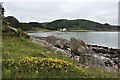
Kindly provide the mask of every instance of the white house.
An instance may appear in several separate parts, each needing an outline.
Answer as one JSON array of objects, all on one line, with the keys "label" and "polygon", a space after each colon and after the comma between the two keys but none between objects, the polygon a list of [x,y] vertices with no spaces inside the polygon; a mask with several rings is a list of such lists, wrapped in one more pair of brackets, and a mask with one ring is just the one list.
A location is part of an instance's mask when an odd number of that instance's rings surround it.
[{"label": "white house", "polygon": [[60,31],[63,31],[63,29],[60,29]]},{"label": "white house", "polygon": [[61,31],[66,31],[68,29],[64,28],[62,29],[59,30]]},{"label": "white house", "polygon": [[62,31],[66,31],[68,29],[64,28],[63,29]]}]

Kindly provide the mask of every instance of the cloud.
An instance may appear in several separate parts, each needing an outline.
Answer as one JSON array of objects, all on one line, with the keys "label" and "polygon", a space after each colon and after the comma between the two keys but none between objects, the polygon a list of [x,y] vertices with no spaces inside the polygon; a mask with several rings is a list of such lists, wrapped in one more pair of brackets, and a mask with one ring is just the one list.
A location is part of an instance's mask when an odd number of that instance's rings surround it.
[{"label": "cloud", "polygon": [[118,2],[120,0],[1,0],[1,2]]},{"label": "cloud", "polygon": [[6,2],[4,4],[6,11],[5,16],[11,15],[15,16],[19,20],[23,22],[36,21],[41,22],[45,22],[52,21],[58,19],[80,19],[82,18],[92,20],[103,23],[107,22],[111,24],[118,24],[118,6],[118,2],[115,0],[109,0],[112,2],[102,2],[99,0],[94,2],[90,2],[87,0],[76,0],[76,2],[73,2],[74,0],[56,0],[52,0],[48,1],[44,0],[39,0],[39,2],[34,1],[36,2]]}]

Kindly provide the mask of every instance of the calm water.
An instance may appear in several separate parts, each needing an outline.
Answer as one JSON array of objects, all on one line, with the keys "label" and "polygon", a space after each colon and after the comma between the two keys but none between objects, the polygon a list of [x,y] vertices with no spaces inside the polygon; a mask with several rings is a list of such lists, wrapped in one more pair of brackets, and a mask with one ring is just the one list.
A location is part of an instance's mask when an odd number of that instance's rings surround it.
[{"label": "calm water", "polygon": [[117,32],[59,32],[55,31],[57,32],[47,32],[33,33],[29,33],[29,35],[36,36],[40,36],[45,37],[49,35],[53,35],[59,37],[69,39],[73,37],[82,39],[83,40],[87,43],[90,44],[95,44],[108,47],[113,48],[120,48],[119,44],[117,43],[120,43],[120,39],[119,41],[120,37],[120,31],[119,33]]}]

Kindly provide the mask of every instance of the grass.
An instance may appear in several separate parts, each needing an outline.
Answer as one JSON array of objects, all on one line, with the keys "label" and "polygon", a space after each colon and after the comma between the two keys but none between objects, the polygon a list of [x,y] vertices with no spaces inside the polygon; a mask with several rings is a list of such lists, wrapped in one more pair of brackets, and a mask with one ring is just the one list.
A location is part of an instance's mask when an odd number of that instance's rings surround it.
[{"label": "grass", "polygon": [[37,30],[39,31],[37,32],[46,32],[50,31],[50,30],[42,28],[41,28]]},{"label": "grass", "polygon": [[[32,43],[32,41],[28,39],[19,37],[11,37],[13,38],[9,37],[3,36],[3,58],[9,58],[16,57],[20,57],[28,55],[29,56],[34,56],[34,57],[38,56],[36,57],[40,56],[41,58],[41,56],[45,57],[58,58],[62,60],[66,60],[72,62],[76,64],[78,62],[75,60],[73,60],[67,57],[63,56],[59,55],[61,54],[56,54],[52,51],[47,50],[47,49],[42,47],[38,44],[36,44]],[[47,53],[48,52],[50,53]]]},{"label": "grass", "polygon": [[36,44],[32,43],[32,41],[26,38],[20,37],[11,36],[4,34],[3,35],[3,42],[2,53],[3,57],[2,61],[3,67],[2,69],[3,73],[2,77],[5,78],[116,78],[118,77],[118,73],[114,72],[108,72],[104,70],[93,67],[84,68],[76,66],[77,62],[77,61],[71,59],[60,55],[58,54],[56,54],[52,51],[47,50],[47,49],[42,47],[38,44]]},{"label": "grass", "polygon": [[86,30],[80,29],[82,30],[78,29],[80,30],[70,30],[70,32],[91,32],[95,30]]}]

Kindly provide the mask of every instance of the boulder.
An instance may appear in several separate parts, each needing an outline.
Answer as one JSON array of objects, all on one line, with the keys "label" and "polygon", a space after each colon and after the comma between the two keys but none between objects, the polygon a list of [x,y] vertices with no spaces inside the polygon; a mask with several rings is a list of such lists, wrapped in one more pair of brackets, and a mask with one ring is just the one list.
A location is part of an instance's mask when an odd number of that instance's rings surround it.
[{"label": "boulder", "polygon": [[47,36],[46,39],[47,42],[53,45],[55,45],[57,38],[54,36]]},{"label": "boulder", "polygon": [[[112,60],[109,58],[107,58],[103,56],[101,56],[95,53],[91,54],[86,54],[80,55],[79,59],[79,63],[86,66],[93,66],[100,67],[109,68],[107,67],[111,68],[114,67],[115,63],[116,60],[114,60],[116,59]],[[117,63],[118,65],[118,60]]]},{"label": "boulder", "polygon": [[103,60],[106,66],[109,67],[113,67],[114,65],[114,63],[111,59],[107,58]]},{"label": "boulder", "polygon": [[119,62],[119,59],[117,58],[112,58],[113,62],[116,64],[120,63]]},{"label": "boulder", "polygon": [[109,51],[109,54],[114,55],[112,54],[116,54],[114,49],[111,48],[107,51]]},{"label": "boulder", "polygon": [[93,48],[92,50],[96,53],[103,53],[104,54],[109,53],[108,50],[101,48]]},{"label": "boulder", "polygon": [[93,47],[100,47],[97,45],[90,45]]},{"label": "boulder", "polygon": [[108,54],[103,54],[101,55],[107,58],[111,58],[112,57]]},{"label": "boulder", "polygon": [[103,46],[104,49],[108,50],[108,47],[105,47]]},{"label": "boulder", "polygon": [[92,47],[91,45],[87,44],[87,45],[89,48]]},{"label": "boulder", "polygon": [[41,46],[46,48],[50,50],[52,47],[52,45],[45,40],[42,40],[32,37],[29,38],[33,41],[31,42],[36,43],[41,45]]},{"label": "boulder", "polygon": [[79,59],[79,63],[86,66],[90,66],[103,67],[105,68],[105,65],[101,58],[100,58],[97,56],[93,54],[84,54],[82,55],[81,55]]},{"label": "boulder", "polygon": [[79,55],[79,54],[83,55],[81,54],[86,54],[87,52],[86,47],[80,46],[79,46],[77,50],[77,54]]},{"label": "boulder", "polygon": [[46,37],[42,37],[34,36],[33,37],[40,40],[46,40]]},{"label": "boulder", "polygon": [[62,49],[66,49],[69,48],[69,40],[64,39],[60,39],[56,41],[55,46]]},{"label": "boulder", "polygon": [[116,50],[119,60],[120,58],[120,49],[119,49],[117,50]]},{"label": "boulder", "polygon": [[70,44],[71,52],[75,55],[81,56],[79,55],[87,53],[88,49],[87,50],[87,46],[84,41],[80,40],[81,39],[71,38]]}]

